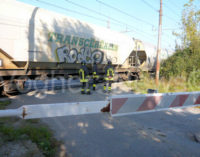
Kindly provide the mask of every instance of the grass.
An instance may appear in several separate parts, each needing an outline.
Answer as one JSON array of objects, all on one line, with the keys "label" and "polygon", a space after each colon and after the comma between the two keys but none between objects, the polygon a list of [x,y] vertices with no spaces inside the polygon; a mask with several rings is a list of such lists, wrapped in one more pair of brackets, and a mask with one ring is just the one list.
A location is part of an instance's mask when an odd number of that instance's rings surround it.
[{"label": "grass", "polygon": [[0,101],[0,108],[1,110],[7,108],[5,107],[11,103],[11,101],[10,100],[6,100],[4,101]]},{"label": "grass", "polygon": [[196,82],[191,82],[191,81],[186,79],[186,77],[171,77],[169,80],[165,79],[164,78],[159,81],[159,87],[157,88],[155,83],[155,79],[151,77],[147,74],[144,74],[141,80],[136,80],[130,83],[126,83],[127,85],[128,86],[132,88],[132,89],[135,93],[139,93],[146,94],[148,89],[157,89],[159,93],[163,93],[180,92],[185,92],[196,91],[200,91],[200,83]]},{"label": "grass", "polygon": [[40,124],[39,125],[37,121],[26,121],[20,120],[24,122],[17,127],[16,128],[13,124],[21,119],[11,118],[1,118],[0,121],[0,134],[3,141],[4,142],[14,141],[19,140],[30,140],[34,143],[36,143],[38,147],[46,157],[54,157],[57,151],[58,145],[59,147],[59,142],[54,138],[52,132],[45,126]]},{"label": "grass", "polygon": [[[48,128],[49,127],[40,124],[38,119],[34,120],[27,120],[25,121],[18,118],[0,118],[0,133],[1,139],[5,142],[20,140],[30,140],[35,143],[36,143],[38,147],[42,152],[45,156],[50,157],[54,157],[56,153],[59,143],[53,138],[53,134],[52,133]],[[7,108],[5,107],[11,103],[11,101],[10,100],[6,100],[4,101],[0,101],[0,109],[2,110]],[[14,125],[19,122],[20,120],[20,125],[17,127]]]}]

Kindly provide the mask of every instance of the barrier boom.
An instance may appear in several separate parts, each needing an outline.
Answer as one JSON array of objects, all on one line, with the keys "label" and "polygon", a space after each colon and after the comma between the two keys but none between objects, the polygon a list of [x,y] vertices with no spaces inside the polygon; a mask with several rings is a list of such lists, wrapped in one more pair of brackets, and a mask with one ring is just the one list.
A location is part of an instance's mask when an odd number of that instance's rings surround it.
[{"label": "barrier boom", "polygon": [[193,106],[200,106],[200,92],[185,92],[183,93],[171,93],[163,94],[159,93],[153,94],[137,94],[119,95],[111,96],[108,101],[98,101],[67,103],[45,104],[25,105],[17,109],[0,110],[0,117],[18,116],[25,119],[44,118],[48,117],[67,116],[75,115],[94,114],[102,112],[110,112],[111,116],[122,116],[126,115],[142,113],[173,109],[176,108],[181,108]]},{"label": "barrier boom", "polygon": [[200,92],[184,92],[180,93],[168,93],[162,94],[164,93],[146,94],[141,94],[135,95],[137,94],[124,95],[116,96],[112,96],[111,103],[111,111],[110,111],[112,116],[121,116],[125,115],[142,113],[153,112],[157,111],[173,109],[178,108],[183,108],[193,106],[200,106]]},{"label": "barrier boom", "polygon": [[14,109],[0,110],[0,117],[7,117],[16,116],[20,117],[24,119],[45,118],[50,117],[65,116],[80,115],[87,114],[91,114],[100,113],[102,108],[106,106],[109,102],[110,101],[92,101],[90,102],[83,102],[69,103],[65,103],[45,104],[41,104],[29,105],[25,105],[17,109]]}]

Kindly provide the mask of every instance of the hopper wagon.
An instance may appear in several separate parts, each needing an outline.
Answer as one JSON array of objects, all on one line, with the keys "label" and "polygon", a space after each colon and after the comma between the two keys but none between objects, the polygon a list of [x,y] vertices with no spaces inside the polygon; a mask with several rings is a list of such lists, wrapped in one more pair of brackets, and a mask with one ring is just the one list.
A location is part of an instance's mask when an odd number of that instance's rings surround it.
[{"label": "hopper wagon", "polygon": [[63,15],[14,0],[4,0],[0,2],[0,83],[1,91],[8,91],[17,87],[23,90],[24,86],[24,82],[28,79],[35,79],[39,77],[43,78],[48,77],[64,76],[66,78],[72,75],[77,75],[82,60],[86,61],[88,67],[92,69],[92,64],[95,59],[98,64],[99,71],[103,74],[103,69],[110,59],[115,68],[116,76],[126,78],[130,78],[130,76],[138,76],[140,71],[152,71],[155,69],[156,47],[150,46],[141,41],[128,36],[124,34],[113,31],[109,29],[91,24]]}]

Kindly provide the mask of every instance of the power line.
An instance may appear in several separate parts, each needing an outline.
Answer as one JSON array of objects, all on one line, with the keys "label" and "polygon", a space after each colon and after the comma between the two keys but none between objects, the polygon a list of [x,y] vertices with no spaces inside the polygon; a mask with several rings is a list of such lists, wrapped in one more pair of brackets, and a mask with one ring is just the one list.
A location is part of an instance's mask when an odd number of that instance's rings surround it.
[{"label": "power line", "polygon": [[173,18],[172,17],[167,15],[163,15],[163,17],[167,17],[169,19],[174,22],[179,23],[175,21],[177,20]]},{"label": "power line", "polygon": [[[99,18],[86,14],[84,14],[84,13],[72,10],[66,8],[53,4],[40,0],[35,0],[37,1],[44,4],[58,8],[63,10],[66,11],[72,12],[78,14],[92,18],[94,18],[94,19],[107,22],[107,20]],[[101,13],[85,7],[80,5],[79,6],[86,9],[87,9],[96,13],[100,15],[111,19],[119,24],[124,25],[122,26],[126,25],[127,25],[127,24],[117,20],[113,18],[107,16]],[[136,28],[135,28],[137,31],[144,32],[140,30]],[[134,28],[133,26],[130,27],[133,27]]]},{"label": "power line", "polygon": [[150,34],[139,29],[134,27],[134,26],[128,24],[115,19],[115,18],[110,17],[106,15],[94,10],[81,5],[68,0],[64,0],[76,6],[83,8],[92,12],[100,15],[110,19],[120,24],[124,24],[123,25],[131,27],[138,31],[143,32],[141,33]]},{"label": "power line", "polygon": [[180,16],[176,14],[178,13],[173,10],[173,9],[166,5],[166,3],[163,3],[166,8],[167,8],[176,15],[178,16]]},{"label": "power line", "polygon": [[[39,0],[34,0],[44,4],[58,8],[63,10],[66,11],[78,14],[86,17],[93,18],[94,19],[102,22],[103,21],[107,23],[108,21],[108,20],[100,18],[98,18],[95,16],[93,16],[86,14],[85,13],[76,11],[62,7],[57,5],[53,4],[43,1]],[[122,24],[120,25],[123,26],[124,26],[124,24],[119,22],[120,21],[116,21],[112,23]]]},{"label": "power line", "polygon": [[182,28],[163,28],[162,30],[170,31],[173,30],[178,30]]},{"label": "power line", "polygon": [[[144,3],[156,12],[158,12],[158,9],[157,9],[149,3],[144,0],[140,0]],[[174,22],[177,21],[173,18],[167,15],[163,15],[163,18],[165,16],[166,17],[172,21]]]},{"label": "power line", "polygon": [[[41,3],[43,3],[47,5],[55,7],[61,9],[65,11],[67,11],[75,13],[86,16],[91,18],[95,18],[95,19],[103,21],[107,21],[108,20],[98,18],[96,17],[81,13],[82,12],[79,12],[65,8],[57,5],[42,1],[43,0],[35,0]],[[145,32],[133,27],[134,26],[129,25],[125,23],[123,23],[113,18],[108,17],[111,19],[114,21],[115,21],[120,24],[128,26],[135,29],[135,30],[136,31],[132,30],[133,31],[139,34],[140,34],[144,35],[150,39],[150,38],[153,39],[155,38],[151,37],[154,35]],[[102,16],[106,16],[107,18],[107,16],[101,13],[100,14]],[[100,13],[96,11],[94,11],[97,13]],[[83,7],[82,5],[81,7]],[[92,10],[91,8],[90,10]]]},{"label": "power line", "polygon": [[[67,2],[79,7],[87,10],[93,12],[102,16],[106,16],[105,15],[101,13],[96,11],[96,10],[91,9],[81,5],[68,0],[64,0],[66,1],[67,1]],[[108,16],[105,17],[110,18]]]},{"label": "power line", "polygon": [[[179,9],[180,9],[180,6],[177,6],[174,2],[174,0],[167,0],[169,3],[173,5],[173,7],[175,7]],[[158,0],[154,0],[157,2],[158,2]],[[169,2],[170,1],[172,2]],[[164,4],[164,3],[163,2],[163,4]],[[166,4],[165,3],[165,5],[166,5]]]},{"label": "power line", "polygon": [[[113,20],[121,24],[125,24],[125,25],[133,28],[139,31],[139,32],[138,32],[134,30],[129,31],[125,31],[124,33],[129,32],[133,32],[133,31],[140,34],[142,33],[144,35],[144,34],[149,37],[149,36],[152,37],[152,34],[147,33],[136,28],[130,25],[128,25],[125,23],[123,23],[113,18],[109,17],[104,14],[101,13],[94,10],[81,5],[73,2],[69,0],[64,0],[72,4],[85,9],[100,15],[103,16],[104,16]],[[101,0],[95,0],[101,4],[106,5],[106,6],[119,11],[123,13],[124,14],[128,15],[129,17],[129,14],[120,10],[120,9],[113,7],[107,4],[100,1]],[[155,27],[154,25],[150,24],[151,25]],[[140,31],[141,33],[139,33]]]},{"label": "power line", "polygon": [[[163,38],[162,38],[161,41],[163,41],[163,44],[167,44],[165,43],[172,44],[170,42],[163,39],[164,37],[165,39],[166,37],[170,39],[171,39],[171,37],[163,33],[162,33]],[[127,33],[136,32],[138,34],[144,35],[142,33],[138,32],[137,32],[134,30],[127,30],[125,31],[121,31],[121,33]],[[146,37],[151,40],[153,39],[157,40],[157,35],[156,34],[149,36],[148,34]]]},{"label": "power line", "polygon": [[112,8],[112,9],[117,11],[132,18],[141,22],[145,23],[154,27],[156,26],[148,22],[134,16],[129,14],[130,13],[127,13],[122,10],[112,6],[100,1],[101,0],[96,0],[97,2],[107,7]]},{"label": "power line", "polygon": [[107,20],[95,17],[96,16],[90,16],[92,15],[85,14],[81,12],[76,11],[62,7],[54,4],[49,3],[44,1],[39,0],[35,0],[41,3],[43,3],[47,5],[55,7],[63,10],[66,11],[72,12],[77,14],[92,18],[102,21],[105,21],[106,23]]},{"label": "power line", "polygon": [[158,9],[157,9],[149,3],[144,0],[140,0],[152,9],[157,12],[158,12]]},{"label": "power line", "polygon": [[174,6],[179,9],[181,9],[179,8],[181,7],[176,5],[178,4],[174,3],[174,0],[170,0],[173,5]]}]

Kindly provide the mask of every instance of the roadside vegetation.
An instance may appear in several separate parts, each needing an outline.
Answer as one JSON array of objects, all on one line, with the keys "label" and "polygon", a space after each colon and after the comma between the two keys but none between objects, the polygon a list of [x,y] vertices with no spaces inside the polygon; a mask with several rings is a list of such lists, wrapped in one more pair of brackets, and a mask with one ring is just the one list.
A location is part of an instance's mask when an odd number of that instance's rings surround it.
[{"label": "roadside vegetation", "polygon": [[9,100],[3,100],[5,101],[0,101],[0,109],[5,109],[7,105],[8,105],[12,102]]},{"label": "roadside vegetation", "polygon": [[[24,149],[24,152],[21,152],[21,155],[25,156],[34,156],[55,157],[59,149],[59,147],[61,143],[56,140],[53,136],[53,134],[51,130],[45,125],[38,120],[23,120],[19,118],[15,118],[11,117],[13,118],[0,118],[0,156],[7,156],[9,157],[9,152],[5,151],[8,149],[12,150],[18,147],[22,147],[23,146],[24,147],[19,149]],[[11,101],[0,101],[0,109],[5,109],[6,107],[10,102]],[[16,156],[20,155],[16,151]],[[5,145],[7,148],[4,148]]]},{"label": "roadside vegetation", "polygon": [[184,5],[184,9],[182,13],[182,32],[178,33],[173,32],[181,42],[181,44],[176,46],[175,53],[166,60],[161,62],[159,88],[156,87],[154,77],[150,77],[149,74],[143,74],[141,80],[135,81],[131,84],[130,84],[135,92],[143,93],[147,93],[147,89],[156,89],[160,92],[173,92],[196,91],[200,91],[200,9],[194,5],[194,0],[190,0],[187,4]]},{"label": "roadside vegetation", "polygon": [[136,80],[130,83],[128,81],[126,84],[133,89],[134,93],[139,93],[146,94],[148,89],[154,89],[158,90],[159,93],[163,93],[180,92],[184,92],[189,91],[187,92],[194,91],[200,91],[200,82],[195,79],[193,80],[187,80],[186,77],[181,76],[174,77],[176,76],[171,77],[168,79],[164,78],[164,77],[160,79],[158,89],[156,86],[154,77],[151,77],[148,73],[144,73],[142,76],[141,80]]}]

